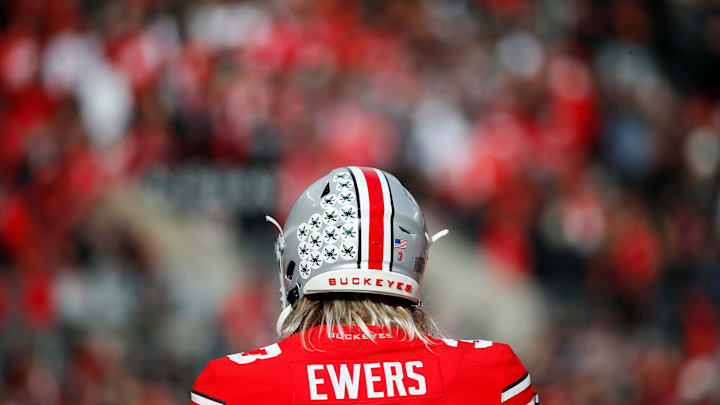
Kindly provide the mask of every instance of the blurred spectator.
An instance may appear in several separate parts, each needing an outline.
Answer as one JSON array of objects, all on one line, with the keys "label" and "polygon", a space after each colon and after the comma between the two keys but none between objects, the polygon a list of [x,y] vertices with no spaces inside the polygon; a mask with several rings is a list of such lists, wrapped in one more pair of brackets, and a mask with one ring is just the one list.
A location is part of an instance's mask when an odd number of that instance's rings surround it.
[{"label": "blurred spectator", "polygon": [[[275,292],[270,231],[262,221],[269,211],[283,217],[301,190],[332,167],[351,164],[377,166],[397,174],[453,232],[448,253],[475,242],[474,260],[442,273],[456,282],[465,276],[485,283],[483,307],[472,307],[436,286],[429,308],[455,315],[447,324],[464,332],[496,334],[497,323],[466,315],[485,311],[545,327],[502,332],[528,351],[529,366],[545,404],[720,404],[719,330],[720,284],[718,173],[720,166],[720,14],[713,2],[670,0],[662,2],[569,0],[385,1],[120,1],[32,0],[0,4],[0,404],[176,403],[184,401],[192,379],[208,359],[233,351],[253,349],[272,340]],[[539,289],[543,299],[511,299]],[[490,299],[500,290],[508,300]]]}]

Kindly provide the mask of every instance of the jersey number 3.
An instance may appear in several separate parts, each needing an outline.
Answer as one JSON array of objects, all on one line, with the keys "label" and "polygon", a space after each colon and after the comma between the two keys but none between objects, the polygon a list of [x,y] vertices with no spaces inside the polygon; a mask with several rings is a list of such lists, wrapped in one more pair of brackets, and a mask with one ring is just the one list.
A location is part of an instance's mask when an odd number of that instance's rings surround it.
[{"label": "jersey number 3", "polygon": [[231,355],[227,355],[229,359],[234,362],[242,365],[251,363],[259,359],[261,360],[275,357],[281,354],[282,352],[278,344],[275,343],[257,350],[245,353],[239,353]]}]

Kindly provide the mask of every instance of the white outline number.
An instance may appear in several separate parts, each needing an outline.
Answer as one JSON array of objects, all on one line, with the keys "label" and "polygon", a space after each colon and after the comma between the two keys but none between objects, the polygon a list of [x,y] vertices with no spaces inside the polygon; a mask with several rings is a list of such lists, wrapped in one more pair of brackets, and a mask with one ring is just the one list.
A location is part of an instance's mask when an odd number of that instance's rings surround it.
[{"label": "white outline number", "polygon": [[249,352],[247,353],[239,353],[226,356],[232,361],[238,364],[242,365],[251,363],[259,359],[261,360],[276,357],[282,353],[281,349],[277,343],[275,343],[257,350],[256,349],[257,354]]}]

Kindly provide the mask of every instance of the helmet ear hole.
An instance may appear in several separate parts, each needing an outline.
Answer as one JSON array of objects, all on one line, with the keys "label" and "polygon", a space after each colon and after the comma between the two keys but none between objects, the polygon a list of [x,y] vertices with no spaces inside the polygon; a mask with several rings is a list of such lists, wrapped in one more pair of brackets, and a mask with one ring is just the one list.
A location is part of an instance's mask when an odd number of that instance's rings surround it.
[{"label": "helmet ear hole", "polygon": [[292,279],[295,267],[295,261],[290,261],[287,266],[286,269],[286,278],[288,279]]},{"label": "helmet ear hole", "polygon": [[323,197],[330,193],[330,189],[329,182],[328,182],[325,187],[320,197],[322,198]]}]

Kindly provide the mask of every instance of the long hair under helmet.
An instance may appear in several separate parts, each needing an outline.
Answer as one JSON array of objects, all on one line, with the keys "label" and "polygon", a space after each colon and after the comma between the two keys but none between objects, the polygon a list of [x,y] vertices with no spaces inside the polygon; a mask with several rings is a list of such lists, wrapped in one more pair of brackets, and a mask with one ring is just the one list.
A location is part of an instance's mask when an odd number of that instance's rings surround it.
[{"label": "long hair under helmet", "polygon": [[421,286],[429,245],[449,232],[444,230],[431,237],[427,233],[425,219],[416,201],[409,192],[394,176],[379,169],[353,166],[334,169],[308,187],[294,203],[283,228],[272,217],[265,217],[280,230],[275,246],[276,257],[280,268],[281,298],[283,309],[277,323],[278,334],[294,303],[305,295],[336,292],[372,294],[399,297],[413,303],[419,303]]}]

